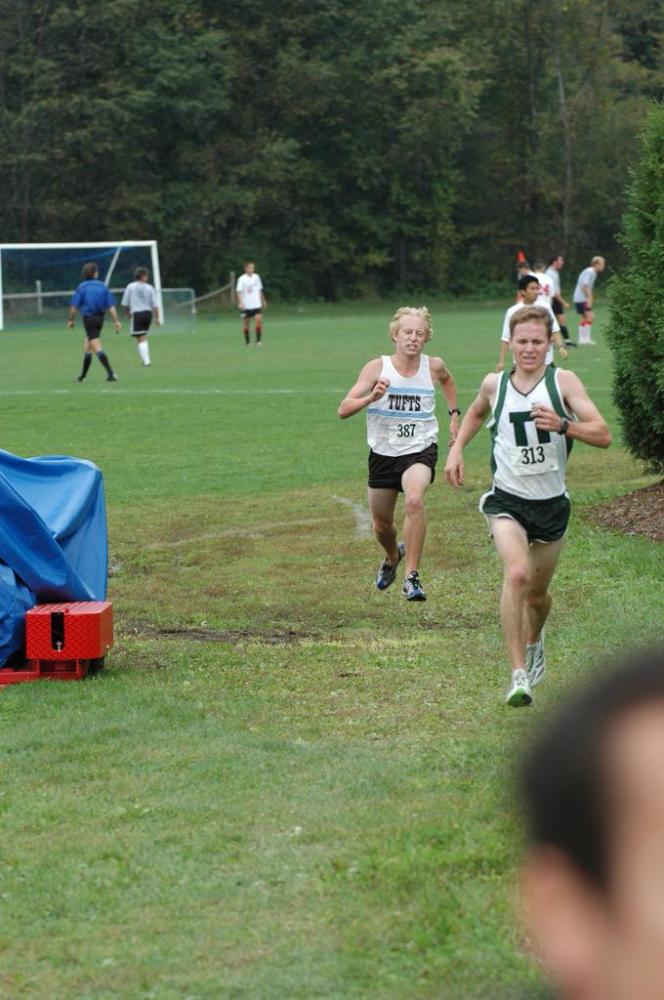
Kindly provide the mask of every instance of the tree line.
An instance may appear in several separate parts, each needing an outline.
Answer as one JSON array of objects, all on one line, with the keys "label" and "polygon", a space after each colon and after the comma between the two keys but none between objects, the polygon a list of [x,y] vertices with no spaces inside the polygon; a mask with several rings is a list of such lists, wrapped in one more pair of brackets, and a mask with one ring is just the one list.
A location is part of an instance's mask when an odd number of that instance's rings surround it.
[{"label": "tree line", "polygon": [[308,0],[154,0],[150,5],[138,0],[0,0],[0,242],[159,239],[164,277],[170,285],[191,285],[201,292],[216,286],[247,257],[256,259],[272,297],[324,299],[420,290],[460,293],[482,290],[511,279],[516,250],[543,257],[562,251],[575,269],[597,251],[616,261],[622,252],[617,240],[629,171],[637,152],[636,135],[650,105],[664,94],[662,63],[664,16],[659,0],[565,0],[540,7],[524,0]]}]

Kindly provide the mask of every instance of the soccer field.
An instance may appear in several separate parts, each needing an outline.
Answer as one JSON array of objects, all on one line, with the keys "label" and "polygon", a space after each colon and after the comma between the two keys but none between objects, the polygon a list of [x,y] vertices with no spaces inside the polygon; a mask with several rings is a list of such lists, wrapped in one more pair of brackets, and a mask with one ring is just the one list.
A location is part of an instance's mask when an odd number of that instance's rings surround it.
[{"label": "soccer field", "polygon": [[[429,530],[421,570],[428,602],[409,605],[395,586],[381,595],[372,584],[380,554],[367,519],[365,415],[341,422],[335,410],[365,360],[390,349],[386,327],[397,304],[278,307],[265,312],[264,346],[245,347],[236,315],[199,315],[195,335],[151,335],[152,367],[144,369],[125,329],[117,338],[107,322],[103,342],[121,381],[107,384],[97,361],[80,386],[81,327],[2,333],[2,447],[21,456],[69,454],[96,461],[106,478],[116,642],[101,677],[79,684],[16,685],[1,691],[3,839],[0,866],[7,923],[0,947],[0,997],[183,1000],[227,998],[532,998],[543,995],[537,970],[521,953],[514,904],[520,834],[509,804],[520,743],[573,684],[591,672],[606,653],[638,639],[661,637],[662,550],[647,539],[598,531],[584,519],[585,507],[652,482],[623,450],[611,397],[610,354],[598,322],[597,347],[571,352],[569,361],[612,426],[615,443],[608,452],[575,445],[568,472],[573,511],[568,544],[554,583],[554,607],[547,637],[547,677],[531,710],[509,711],[501,702],[508,675],[498,624],[500,571],[476,503],[489,482],[488,434],[480,434],[467,449],[466,486],[455,493],[439,477],[428,495]],[[464,412],[485,373],[495,366],[504,306],[433,304],[434,336],[427,353],[442,355],[456,379]]]}]

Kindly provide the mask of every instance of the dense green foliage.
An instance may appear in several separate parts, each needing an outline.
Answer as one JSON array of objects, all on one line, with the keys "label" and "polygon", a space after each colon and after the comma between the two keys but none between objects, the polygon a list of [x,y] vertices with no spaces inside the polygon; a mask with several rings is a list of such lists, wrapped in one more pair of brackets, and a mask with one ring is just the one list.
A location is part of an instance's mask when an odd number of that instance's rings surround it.
[{"label": "dense green foliage", "polygon": [[648,98],[662,94],[661,46],[664,18],[658,0],[569,0],[537,11],[527,0],[489,0],[479,6],[466,0],[315,0],[246,0],[241,4],[196,0],[104,0],[0,0],[0,237],[3,243],[156,237],[160,242],[167,282],[208,290],[248,255],[256,257],[271,293],[298,298],[382,293],[394,287],[457,291],[511,278],[515,250],[523,245],[531,256],[566,252],[572,266],[584,264],[591,252],[611,253],[626,175]]},{"label": "dense green foliage", "polygon": [[664,272],[664,104],[652,107],[643,134],[643,149],[629,192],[628,209],[625,215],[622,242],[627,255],[627,265],[611,283],[612,319],[608,334],[615,353],[614,380],[614,398],[619,411],[625,441],[634,456],[646,460],[652,469],[664,472],[664,302],[661,291],[661,283]]}]

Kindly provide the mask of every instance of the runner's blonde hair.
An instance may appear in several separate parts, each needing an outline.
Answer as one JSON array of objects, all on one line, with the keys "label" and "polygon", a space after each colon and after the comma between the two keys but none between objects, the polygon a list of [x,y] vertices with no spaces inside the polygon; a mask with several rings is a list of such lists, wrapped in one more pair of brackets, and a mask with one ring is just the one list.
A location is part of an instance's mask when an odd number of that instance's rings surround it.
[{"label": "runner's blonde hair", "polygon": [[433,332],[431,315],[427,307],[422,307],[401,307],[397,310],[392,319],[389,326],[389,333],[390,339],[394,342],[399,331],[402,318],[408,315],[414,315],[423,320],[426,327],[426,334],[425,343],[431,339]]}]

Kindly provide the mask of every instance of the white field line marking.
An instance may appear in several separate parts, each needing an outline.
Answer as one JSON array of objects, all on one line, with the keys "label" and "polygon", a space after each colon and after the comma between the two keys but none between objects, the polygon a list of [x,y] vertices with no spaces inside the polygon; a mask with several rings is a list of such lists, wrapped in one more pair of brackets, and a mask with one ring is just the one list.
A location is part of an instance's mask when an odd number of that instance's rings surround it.
[{"label": "white field line marking", "polygon": [[[295,395],[328,393],[338,395],[343,394],[343,390],[334,388],[288,389],[255,388],[239,389],[210,388],[202,389],[170,388],[114,388],[99,387],[98,391],[105,394],[112,395],[227,395],[231,396],[256,395],[260,392],[261,395]],[[11,390],[1,389],[0,396],[22,396],[73,395],[82,396],[85,390],[77,389],[53,389],[49,390],[37,389],[21,389]]]},{"label": "white field line marking", "polygon": [[345,506],[350,507],[355,519],[355,528],[357,536],[363,538],[371,537],[373,533],[372,520],[369,510],[365,507],[348,498],[340,497],[333,495],[332,499]]}]

